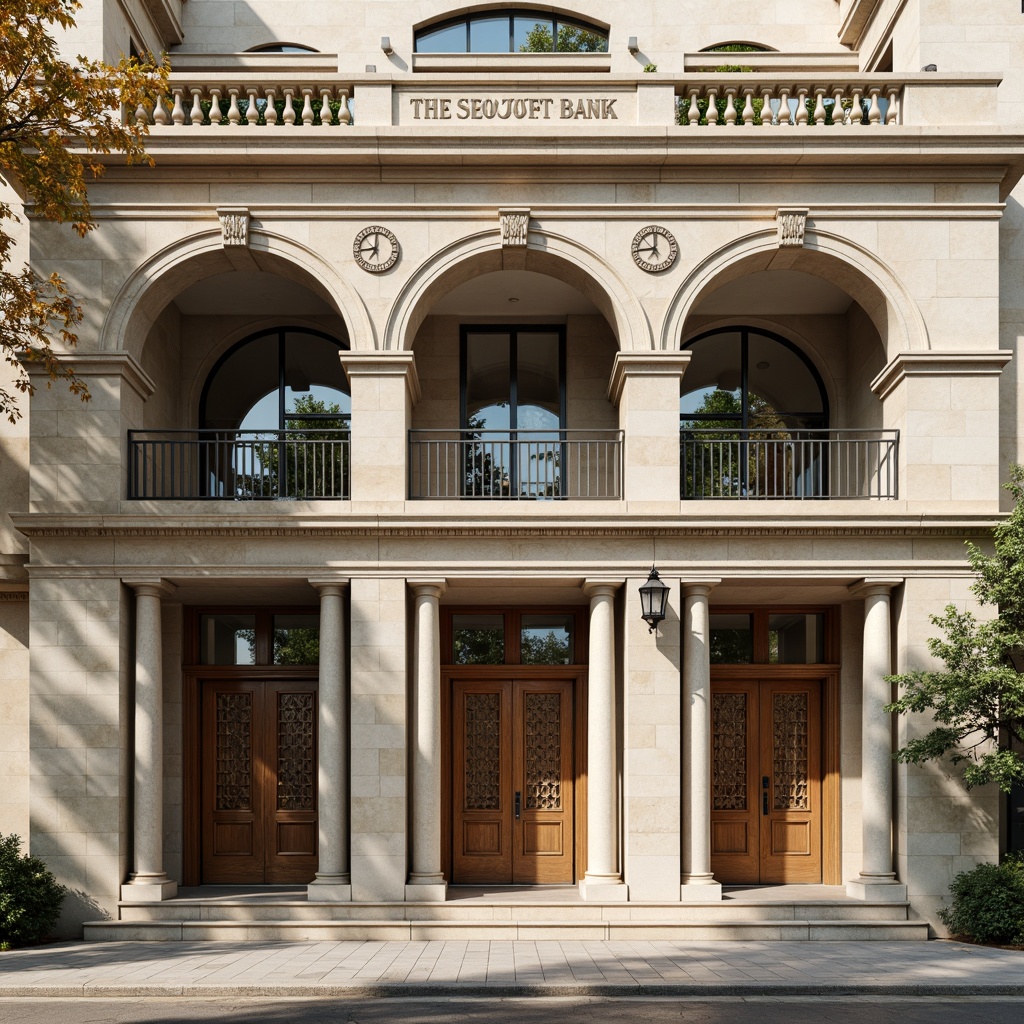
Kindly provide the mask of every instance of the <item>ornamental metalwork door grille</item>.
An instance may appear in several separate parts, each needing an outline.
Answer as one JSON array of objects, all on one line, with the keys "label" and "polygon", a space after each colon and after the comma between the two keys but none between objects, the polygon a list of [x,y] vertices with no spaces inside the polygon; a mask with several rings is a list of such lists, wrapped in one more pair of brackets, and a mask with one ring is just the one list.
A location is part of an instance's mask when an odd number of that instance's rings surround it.
[{"label": "ornamental metalwork door grille", "polygon": [[305,884],[313,879],[317,866],[317,683],[311,680],[299,682],[215,679],[201,682],[201,823],[202,881],[207,884]]},{"label": "ornamental metalwork door grille", "polygon": [[453,680],[451,714],[453,798],[452,881],[457,884],[568,884],[574,882],[574,778],[573,681],[520,680],[516,679]]},{"label": "ornamental metalwork door grille", "polygon": [[712,868],[718,881],[730,883],[821,883],[822,874],[821,686],[818,681],[786,682],[749,680],[712,683]]}]

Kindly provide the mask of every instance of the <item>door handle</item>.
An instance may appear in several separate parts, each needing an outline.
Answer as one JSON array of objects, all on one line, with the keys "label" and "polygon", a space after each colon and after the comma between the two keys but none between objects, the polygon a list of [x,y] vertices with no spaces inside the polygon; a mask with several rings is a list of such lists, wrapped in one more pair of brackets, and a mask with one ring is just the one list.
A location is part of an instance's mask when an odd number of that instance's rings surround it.
[{"label": "door handle", "polygon": [[518,820],[521,818],[521,792],[516,790],[514,797],[514,809],[515,819]]},{"label": "door handle", "polygon": [[762,810],[763,816],[769,816],[769,797],[768,793],[770,781],[768,776],[762,776]]}]

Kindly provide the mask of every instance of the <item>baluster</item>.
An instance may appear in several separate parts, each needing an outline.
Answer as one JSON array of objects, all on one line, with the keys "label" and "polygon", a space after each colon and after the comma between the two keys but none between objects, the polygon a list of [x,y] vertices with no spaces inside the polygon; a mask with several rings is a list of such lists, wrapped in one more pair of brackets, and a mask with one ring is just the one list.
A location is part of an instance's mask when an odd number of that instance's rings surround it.
[{"label": "baluster", "polygon": [[211,126],[220,126],[223,116],[220,105],[221,99],[221,89],[218,87],[211,87],[210,91],[211,101],[211,108],[209,117]]},{"label": "baluster", "polygon": [[333,124],[333,113],[330,106],[330,102],[332,98],[332,89],[328,87],[321,87],[320,90],[322,104],[320,113],[321,123],[323,125],[328,126]]},{"label": "baluster", "polygon": [[797,105],[795,115],[795,124],[798,126],[806,126],[809,121],[809,117],[807,107],[807,87],[798,87],[797,92]]},{"label": "baluster", "polygon": [[885,125],[894,125],[898,123],[898,113],[899,87],[892,85],[888,88],[886,95],[888,101],[888,105],[884,121]]},{"label": "baluster", "polygon": [[698,125],[700,118],[700,113],[698,103],[699,88],[691,88],[690,93],[690,103],[687,118],[690,125]]},{"label": "baluster", "polygon": [[789,106],[789,91],[788,87],[781,87],[779,93],[778,126],[789,126],[791,122],[792,113]]},{"label": "baluster", "polygon": [[155,98],[152,116],[153,124],[164,126],[168,124],[170,119],[161,97],[157,95]]},{"label": "baluster", "polygon": [[729,86],[726,90],[726,107],[724,113],[724,119],[727,126],[731,126],[735,124],[737,119],[737,111],[735,105],[735,99],[737,91],[735,87]]},{"label": "baluster", "polygon": [[137,123],[148,125],[150,122],[150,115],[141,99],[135,110],[135,118]]},{"label": "baluster", "polygon": [[260,118],[260,112],[257,104],[258,90],[254,85],[247,88],[248,107],[246,113],[246,120],[248,125],[253,126],[258,125]]},{"label": "baluster", "polygon": [[752,99],[754,90],[750,87],[745,87],[743,91],[744,99],[744,103],[741,116],[742,122],[745,126],[753,126],[755,114],[752,103]]},{"label": "baluster", "polygon": [[197,126],[202,125],[204,118],[201,102],[202,89],[193,87],[190,91],[193,98],[193,104],[190,113],[190,118],[193,125]]},{"label": "baluster", "polygon": [[172,122],[176,125],[183,125],[185,121],[186,117],[182,101],[184,90],[180,87],[175,87],[173,91],[174,100],[171,115]]},{"label": "baluster", "polygon": [[762,88],[762,105],[761,117],[763,126],[771,126],[773,123],[773,112],[771,106],[771,101],[773,89],[767,86]]},{"label": "baluster", "polygon": [[296,122],[296,112],[293,105],[294,89],[286,86],[283,91],[285,99],[285,105],[283,115],[283,119],[286,125],[293,126]]},{"label": "baluster", "polygon": [[863,110],[861,104],[861,99],[863,90],[860,86],[852,88],[852,100],[849,119],[846,123],[849,125],[859,124],[863,124]]},{"label": "baluster", "polygon": [[813,113],[814,125],[824,125],[826,118],[826,111],[823,100],[825,93],[825,89],[820,87],[815,89],[815,104]]},{"label": "baluster", "polygon": [[706,115],[706,121],[709,126],[713,126],[718,124],[719,117],[717,105],[717,87],[712,86],[707,89],[707,101],[708,103]]},{"label": "baluster", "polygon": [[229,108],[227,114],[229,125],[236,126],[242,121],[240,109],[237,102],[239,91],[238,87],[229,87],[228,92],[230,99]]},{"label": "baluster", "polygon": [[833,125],[843,125],[845,122],[846,112],[842,105],[843,97],[845,91],[843,87],[836,87],[834,90],[834,104],[832,112]]},{"label": "baluster", "polygon": [[868,121],[869,125],[877,125],[881,120],[881,111],[878,100],[880,91],[879,87],[873,87],[869,89],[870,101],[870,105],[868,113]]},{"label": "baluster", "polygon": [[278,115],[275,104],[276,100],[276,90],[273,86],[264,88],[264,92],[267,103],[264,113],[264,120],[266,125],[271,126],[275,126],[278,121]]},{"label": "baluster", "polygon": [[313,89],[309,87],[303,87],[301,90],[304,101],[301,115],[303,125],[309,126],[313,124],[314,118],[314,113],[311,104],[311,98],[313,93]]},{"label": "baluster", "polygon": [[338,118],[339,124],[344,125],[352,124],[352,116],[349,107],[349,92],[348,88],[339,88],[339,95],[340,105],[338,113]]}]

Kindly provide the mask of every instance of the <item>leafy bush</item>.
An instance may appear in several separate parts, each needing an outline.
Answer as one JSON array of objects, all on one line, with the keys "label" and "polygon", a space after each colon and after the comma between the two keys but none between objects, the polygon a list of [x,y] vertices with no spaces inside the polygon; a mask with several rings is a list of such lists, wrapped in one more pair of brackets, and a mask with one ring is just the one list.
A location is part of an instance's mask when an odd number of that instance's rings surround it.
[{"label": "leafy bush", "polygon": [[0,835],[0,949],[8,949],[16,945],[30,943],[46,936],[57,922],[67,891],[66,887],[58,883],[52,873],[40,859],[20,854],[21,840],[15,833],[7,836]]},{"label": "leafy bush", "polygon": [[981,864],[972,870],[960,873],[954,880],[950,888],[952,906],[939,912],[939,917],[954,935],[961,936],[976,942],[1003,945],[1024,945],[1024,859],[1009,858],[1000,864]]}]

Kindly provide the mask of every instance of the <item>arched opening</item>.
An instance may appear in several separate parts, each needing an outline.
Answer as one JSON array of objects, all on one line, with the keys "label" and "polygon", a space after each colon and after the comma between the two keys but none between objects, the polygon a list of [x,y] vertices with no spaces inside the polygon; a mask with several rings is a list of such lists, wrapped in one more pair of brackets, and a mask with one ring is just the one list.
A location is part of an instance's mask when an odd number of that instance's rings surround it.
[{"label": "arched opening", "polygon": [[604,395],[616,349],[615,334],[595,303],[578,289],[558,278],[528,270],[492,270],[460,282],[430,303],[413,342],[424,396],[413,411],[410,459],[410,496],[418,498],[553,500],[571,498],[618,497],[621,447],[616,411]]},{"label": "arched opening", "polygon": [[883,430],[882,409],[869,384],[885,365],[885,352],[872,319],[846,290],[827,280],[795,269],[759,270],[707,288],[688,318],[682,347],[693,355],[683,380],[680,413],[683,498],[715,498],[892,498],[897,496],[897,439],[894,431]]}]

